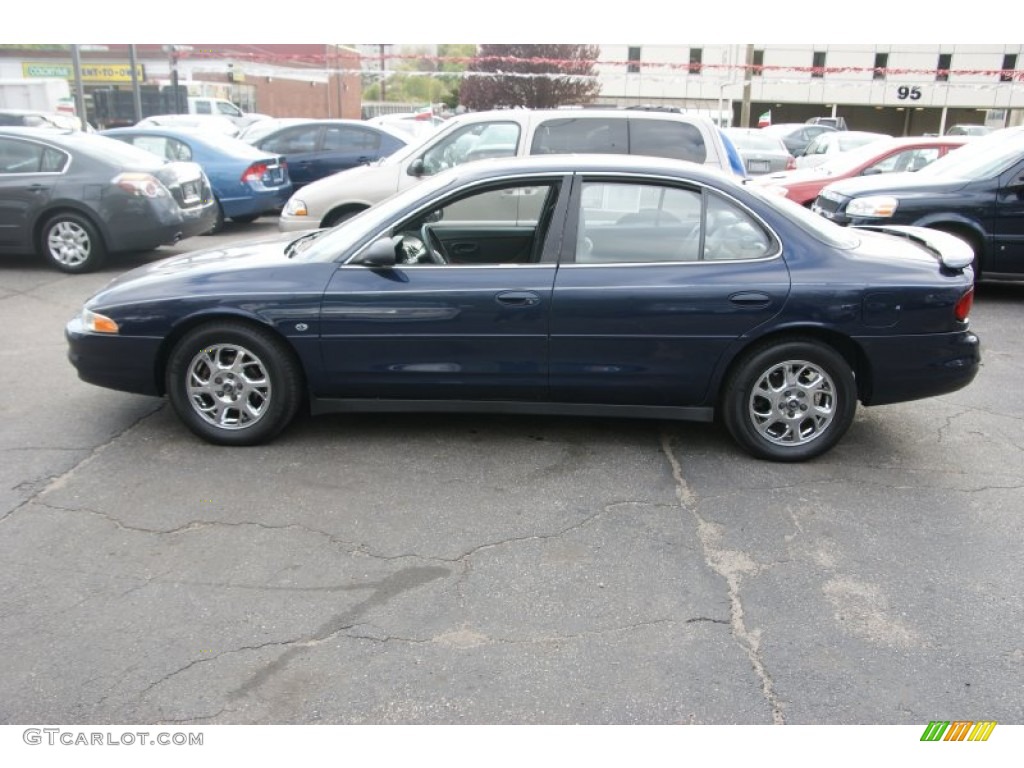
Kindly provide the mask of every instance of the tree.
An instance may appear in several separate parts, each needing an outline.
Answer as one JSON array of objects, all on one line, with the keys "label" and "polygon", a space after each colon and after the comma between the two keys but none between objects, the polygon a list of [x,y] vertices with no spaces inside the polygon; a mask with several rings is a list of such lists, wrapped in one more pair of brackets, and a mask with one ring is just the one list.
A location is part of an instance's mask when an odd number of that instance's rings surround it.
[{"label": "tree", "polygon": [[599,53],[598,46],[580,45],[534,45],[481,45],[476,59],[469,67],[460,91],[460,102],[469,109],[483,110],[502,106],[509,107],[552,108],[564,105],[588,104],[600,93],[600,85],[595,77],[594,65]]}]

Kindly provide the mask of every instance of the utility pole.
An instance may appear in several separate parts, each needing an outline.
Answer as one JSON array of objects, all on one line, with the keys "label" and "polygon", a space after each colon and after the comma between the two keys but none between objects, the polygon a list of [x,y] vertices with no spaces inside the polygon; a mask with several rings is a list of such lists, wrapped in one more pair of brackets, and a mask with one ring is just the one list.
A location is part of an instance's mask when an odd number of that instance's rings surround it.
[{"label": "utility pole", "polygon": [[135,123],[137,123],[143,119],[141,101],[140,85],[138,80],[137,67],[136,46],[133,44],[129,46],[129,55],[132,87]]},{"label": "utility pole", "polygon": [[85,130],[87,120],[81,64],[79,45],[71,45],[75,91],[75,102],[77,115],[81,123],[82,130]]},{"label": "utility pole", "polygon": [[385,61],[385,45],[380,43],[379,47],[380,67],[381,72],[380,95],[380,101],[383,102],[386,100],[386,84]]},{"label": "utility pole", "polygon": [[754,55],[754,44],[747,44],[746,49],[744,79],[742,103],[741,110],[740,127],[745,128],[751,127],[750,120],[752,74]]}]

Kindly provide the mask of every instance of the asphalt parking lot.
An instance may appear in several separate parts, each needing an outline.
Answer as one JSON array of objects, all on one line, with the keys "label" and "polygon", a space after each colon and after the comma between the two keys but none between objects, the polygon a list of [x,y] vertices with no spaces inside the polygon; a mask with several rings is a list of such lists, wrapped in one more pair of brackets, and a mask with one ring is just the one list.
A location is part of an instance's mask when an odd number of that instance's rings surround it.
[{"label": "asphalt parking lot", "polygon": [[934,719],[1024,723],[1024,562],[1019,554],[1024,526],[1024,343],[1020,335],[1024,284],[980,286],[971,323],[982,340],[983,369],[973,385],[950,396],[860,411],[839,447],[808,465],[779,465],[748,459],[718,425],[505,416],[370,415],[303,418],[267,447],[228,450],[203,443],[181,426],[163,401],[95,388],[79,381],[65,356],[64,325],[87,297],[119,272],[161,256],[277,231],[272,218],[149,254],[112,260],[98,275],[64,276],[25,256],[0,261],[0,318],[8,331],[0,348],[0,691],[0,722],[11,723],[556,723],[925,724]]}]

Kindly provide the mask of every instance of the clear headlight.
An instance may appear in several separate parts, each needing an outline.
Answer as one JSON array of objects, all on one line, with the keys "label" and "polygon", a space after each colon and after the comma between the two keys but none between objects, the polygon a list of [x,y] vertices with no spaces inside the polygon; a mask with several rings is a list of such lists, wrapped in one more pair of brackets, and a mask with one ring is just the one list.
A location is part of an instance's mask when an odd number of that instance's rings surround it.
[{"label": "clear headlight", "polygon": [[898,207],[898,199],[890,196],[871,196],[851,200],[847,206],[846,212],[849,217],[890,217],[894,215]]},{"label": "clear headlight", "polygon": [[118,324],[110,318],[83,308],[80,318],[83,326],[86,330],[96,333],[118,334],[119,330]]},{"label": "clear headlight", "polygon": [[307,207],[303,200],[296,198],[291,198],[283,209],[283,214],[291,216],[307,216],[308,212]]}]

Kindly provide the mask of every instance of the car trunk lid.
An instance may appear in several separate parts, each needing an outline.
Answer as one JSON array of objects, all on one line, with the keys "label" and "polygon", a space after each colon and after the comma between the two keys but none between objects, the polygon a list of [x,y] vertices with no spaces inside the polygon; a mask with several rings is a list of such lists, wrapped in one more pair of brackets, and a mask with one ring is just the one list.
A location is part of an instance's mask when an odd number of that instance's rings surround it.
[{"label": "car trunk lid", "polygon": [[180,208],[186,209],[199,208],[212,198],[212,192],[208,181],[199,164],[191,162],[172,162],[164,164],[153,173],[170,192]]}]

